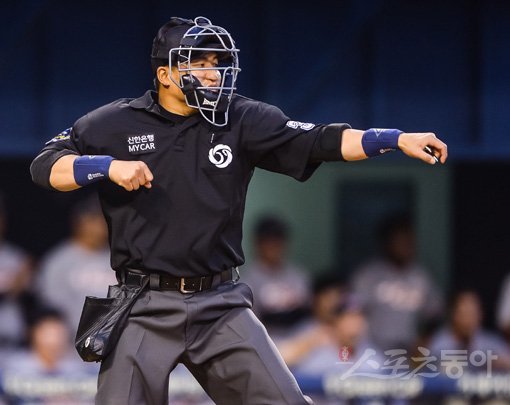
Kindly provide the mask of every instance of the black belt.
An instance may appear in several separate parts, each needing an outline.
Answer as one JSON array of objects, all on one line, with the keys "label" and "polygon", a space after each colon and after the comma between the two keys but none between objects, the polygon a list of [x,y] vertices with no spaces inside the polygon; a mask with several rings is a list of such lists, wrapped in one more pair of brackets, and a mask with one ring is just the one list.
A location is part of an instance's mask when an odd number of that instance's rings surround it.
[{"label": "black belt", "polygon": [[239,271],[237,267],[234,267],[217,274],[208,276],[187,278],[185,277],[174,277],[159,273],[152,273],[148,274],[136,269],[127,269],[118,273],[118,280],[128,285],[142,285],[144,279],[149,276],[149,288],[153,290],[163,290],[178,291],[184,294],[189,293],[194,293],[210,289],[218,284],[233,280],[236,281],[239,279]]}]

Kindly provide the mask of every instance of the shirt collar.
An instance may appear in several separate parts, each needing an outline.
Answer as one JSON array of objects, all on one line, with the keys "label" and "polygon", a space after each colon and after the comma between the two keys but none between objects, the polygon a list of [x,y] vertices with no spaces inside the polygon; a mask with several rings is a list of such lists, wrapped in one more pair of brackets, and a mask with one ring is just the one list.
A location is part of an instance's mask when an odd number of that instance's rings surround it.
[{"label": "shirt collar", "polygon": [[148,90],[144,95],[140,97],[129,102],[129,106],[135,109],[144,110],[157,115],[169,121],[179,124],[190,121],[197,122],[197,116],[200,114],[193,114],[192,116],[186,117],[182,116],[182,117],[167,111],[158,103],[158,93],[152,90]]},{"label": "shirt collar", "polygon": [[146,91],[144,95],[129,102],[129,106],[136,109],[144,109],[148,111],[152,112],[153,109],[155,104],[157,104],[157,95],[155,91],[149,90],[147,91]]},{"label": "shirt collar", "polygon": [[198,113],[192,115],[183,120],[178,120],[172,117],[173,114],[168,112],[161,107],[158,102],[158,93],[153,90],[148,90],[140,97],[132,100],[127,104],[132,108],[147,111],[174,123],[175,124],[181,124],[181,129],[184,128],[190,127],[198,123],[208,126],[208,124],[202,119],[200,114]]}]

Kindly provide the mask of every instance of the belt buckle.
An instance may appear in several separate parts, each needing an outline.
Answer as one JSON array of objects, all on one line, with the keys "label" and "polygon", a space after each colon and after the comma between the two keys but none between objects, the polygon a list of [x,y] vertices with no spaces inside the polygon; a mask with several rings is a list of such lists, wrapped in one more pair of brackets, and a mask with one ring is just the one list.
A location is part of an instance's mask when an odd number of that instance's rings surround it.
[{"label": "belt buckle", "polygon": [[129,270],[125,276],[125,280],[123,281],[127,284],[130,284],[130,282],[134,282],[136,279],[136,284],[140,286],[142,285],[144,275],[130,271]]},{"label": "belt buckle", "polygon": [[180,293],[187,294],[194,293],[198,291],[201,291],[203,278],[200,278],[200,284],[198,289],[188,290],[186,288],[186,280],[184,277],[180,279],[179,290]]}]

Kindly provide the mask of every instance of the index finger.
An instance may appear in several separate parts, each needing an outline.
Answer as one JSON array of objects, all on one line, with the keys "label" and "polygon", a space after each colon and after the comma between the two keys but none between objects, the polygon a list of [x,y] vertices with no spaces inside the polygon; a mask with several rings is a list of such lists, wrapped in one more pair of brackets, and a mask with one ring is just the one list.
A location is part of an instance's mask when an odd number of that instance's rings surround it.
[{"label": "index finger", "polygon": [[447,147],[445,143],[440,140],[436,138],[431,138],[426,144],[436,151],[439,152],[439,158],[441,162],[441,163],[445,163],[446,160],[448,156]]}]

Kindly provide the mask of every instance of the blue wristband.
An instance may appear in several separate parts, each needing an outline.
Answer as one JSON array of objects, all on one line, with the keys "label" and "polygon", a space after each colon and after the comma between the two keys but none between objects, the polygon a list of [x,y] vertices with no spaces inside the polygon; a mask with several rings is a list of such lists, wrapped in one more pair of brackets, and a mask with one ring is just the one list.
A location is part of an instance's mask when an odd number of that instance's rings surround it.
[{"label": "blue wristband", "polygon": [[109,177],[109,171],[110,165],[114,158],[106,155],[84,155],[86,156],[81,156],[74,160],[73,168],[75,181],[78,185],[83,186],[102,180]]},{"label": "blue wristband", "polygon": [[392,129],[372,128],[365,131],[361,139],[363,150],[368,157],[372,157],[380,155],[390,151],[397,150],[398,148],[398,138],[403,131],[396,129]]}]

